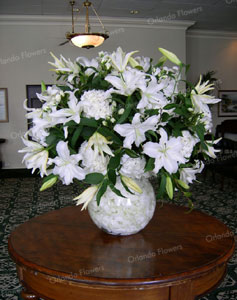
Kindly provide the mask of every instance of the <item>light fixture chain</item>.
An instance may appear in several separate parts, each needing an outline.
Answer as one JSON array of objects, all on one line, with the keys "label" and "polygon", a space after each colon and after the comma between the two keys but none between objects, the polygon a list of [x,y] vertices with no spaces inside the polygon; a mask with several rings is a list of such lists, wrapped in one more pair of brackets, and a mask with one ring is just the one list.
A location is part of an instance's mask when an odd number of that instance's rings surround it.
[{"label": "light fixture chain", "polygon": [[101,25],[104,31],[106,31],[106,30],[101,20],[94,7],[92,3],[91,6],[93,10]]}]

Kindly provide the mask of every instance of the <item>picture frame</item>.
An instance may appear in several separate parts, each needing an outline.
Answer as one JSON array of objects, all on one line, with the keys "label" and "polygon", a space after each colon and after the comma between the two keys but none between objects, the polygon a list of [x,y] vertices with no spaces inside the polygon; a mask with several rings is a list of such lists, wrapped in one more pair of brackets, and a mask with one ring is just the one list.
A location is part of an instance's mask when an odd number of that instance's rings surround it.
[{"label": "picture frame", "polygon": [[221,117],[237,117],[237,90],[219,90],[218,95],[218,99],[219,97],[222,101],[221,100],[218,104],[218,116]]},{"label": "picture frame", "polygon": [[1,123],[5,123],[9,122],[8,104],[8,92],[7,88],[0,88],[0,121]]},{"label": "picture frame", "polygon": [[[41,108],[43,103],[39,100],[36,94],[39,93],[41,93],[41,86],[40,84],[36,84],[34,85],[26,85],[26,89],[27,105],[28,108]],[[29,130],[32,126],[32,119],[27,119],[27,124]],[[46,87],[51,86],[52,86],[51,84],[47,84]]]}]

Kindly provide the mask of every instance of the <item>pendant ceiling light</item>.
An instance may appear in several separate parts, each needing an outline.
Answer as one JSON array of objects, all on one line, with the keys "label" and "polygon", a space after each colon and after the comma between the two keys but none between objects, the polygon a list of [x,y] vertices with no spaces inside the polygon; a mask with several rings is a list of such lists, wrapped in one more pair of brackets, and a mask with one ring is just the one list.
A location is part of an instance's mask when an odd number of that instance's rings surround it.
[{"label": "pendant ceiling light", "polygon": [[[70,4],[72,8],[72,32],[67,34],[66,37],[69,40],[76,46],[82,48],[86,48],[88,49],[96,47],[101,45],[104,41],[106,39],[109,37],[105,29],[103,24],[98,15],[92,3],[91,2],[86,0],[83,4],[83,8],[87,9],[86,10],[86,15],[85,32],[83,33],[75,33],[74,28],[74,9],[75,1],[70,1]],[[89,19],[89,8],[93,8],[92,9],[100,23],[104,32],[105,33],[97,33],[91,32],[90,24]]]}]

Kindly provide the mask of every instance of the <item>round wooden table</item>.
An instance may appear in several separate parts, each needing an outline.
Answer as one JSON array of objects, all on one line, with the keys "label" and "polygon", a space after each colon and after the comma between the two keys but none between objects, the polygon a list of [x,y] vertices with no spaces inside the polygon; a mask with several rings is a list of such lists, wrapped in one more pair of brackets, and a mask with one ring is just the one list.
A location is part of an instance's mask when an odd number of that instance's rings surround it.
[{"label": "round wooden table", "polygon": [[67,207],[36,217],[21,225],[12,232],[9,239],[9,253],[16,264],[19,278],[24,288],[21,294],[23,299],[78,300],[115,300],[119,299],[128,300],[134,299],[145,300],[192,300],[212,289],[222,280],[226,272],[226,265],[234,250],[234,235],[221,221],[195,210],[187,214],[187,208],[166,204],[162,207],[158,207],[152,220],[144,230],[137,234],[129,236],[112,236],[98,229],[92,222],[87,211],[81,212],[79,207]]}]

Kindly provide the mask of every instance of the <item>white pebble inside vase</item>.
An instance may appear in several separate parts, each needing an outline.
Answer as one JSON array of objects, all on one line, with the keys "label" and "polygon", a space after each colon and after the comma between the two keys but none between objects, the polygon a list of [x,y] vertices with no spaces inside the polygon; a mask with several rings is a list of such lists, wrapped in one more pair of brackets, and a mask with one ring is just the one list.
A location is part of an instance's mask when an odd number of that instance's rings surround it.
[{"label": "white pebble inside vase", "polygon": [[125,198],[118,196],[108,188],[106,192],[102,197],[99,206],[98,206],[95,198],[88,204],[88,210],[91,218],[98,227],[110,234],[117,235],[128,235],[137,233],[147,225],[153,216],[155,210],[156,202],[155,194],[152,186],[148,179],[144,178],[140,180],[136,180],[136,182],[142,190],[141,194],[135,192],[132,194],[126,191],[121,183],[120,179],[117,180],[116,187],[122,194]]}]

